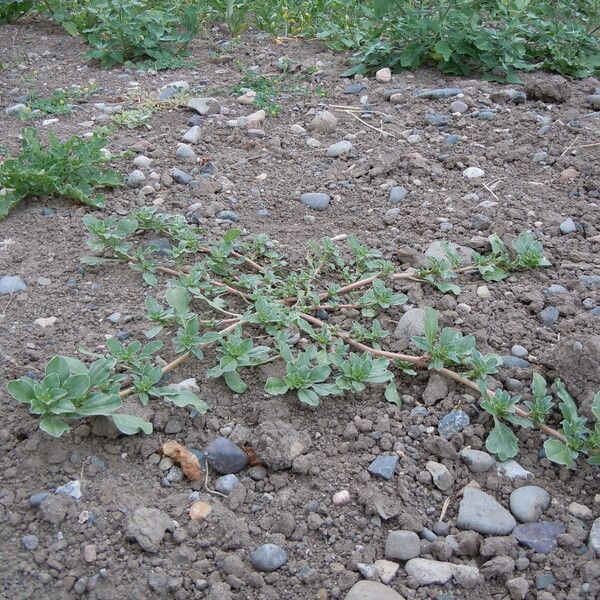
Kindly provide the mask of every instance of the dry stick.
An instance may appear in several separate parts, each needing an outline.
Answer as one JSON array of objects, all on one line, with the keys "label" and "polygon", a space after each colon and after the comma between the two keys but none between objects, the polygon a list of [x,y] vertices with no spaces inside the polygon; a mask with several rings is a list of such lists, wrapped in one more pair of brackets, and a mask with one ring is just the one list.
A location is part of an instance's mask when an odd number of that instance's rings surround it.
[{"label": "dry stick", "polygon": [[394,138],[397,136],[380,128],[373,126],[350,110],[346,109],[335,109],[341,112],[345,112],[345,113],[350,115],[359,121],[364,125],[380,133],[380,134],[384,134]]},{"label": "dry stick", "polygon": [[[427,356],[420,357],[378,350],[354,340],[350,335],[344,332],[339,332],[336,334],[354,347],[369,353],[375,356],[381,356],[410,363],[418,367],[422,367],[426,366],[429,360]],[[437,371],[446,377],[474,390],[480,392],[479,388],[476,383],[447,368],[442,368]],[[565,436],[558,431],[544,424],[535,424],[539,429],[548,435],[554,437],[562,442],[566,442]],[[300,316],[305,320],[316,325],[321,326],[326,324],[319,319],[306,314],[300,313]],[[530,418],[530,413],[516,406],[515,407],[515,412],[519,417]],[[490,396],[494,396],[495,392],[488,389],[487,392]]]}]

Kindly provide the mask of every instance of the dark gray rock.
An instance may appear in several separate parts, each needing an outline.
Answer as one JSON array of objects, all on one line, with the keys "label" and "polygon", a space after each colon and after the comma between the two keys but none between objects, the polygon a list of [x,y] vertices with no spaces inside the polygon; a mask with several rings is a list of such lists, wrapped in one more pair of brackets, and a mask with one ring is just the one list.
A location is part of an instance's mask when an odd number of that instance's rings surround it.
[{"label": "dark gray rock", "polygon": [[193,177],[181,170],[177,168],[173,168],[169,170],[169,174],[172,178],[172,179],[178,183],[186,185],[193,181]]},{"label": "dark gray rock", "polygon": [[427,114],[425,117],[426,122],[430,125],[438,127],[442,127],[448,125],[451,119],[448,115],[432,114]]},{"label": "dark gray rock", "polygon": [[526,359],[520,358],[516,356],[502,356],[503,365],[514,368],[520,369],[529,368],[530,364]]},{"label": "dark gray rock", "polygon": [[440,435],[445,438],[449,438],[453,435],[463,430],[471,422],[468,414],[461,410],[453,410],[440,419],[438,425],[438,431]]},{"label": "dark gray rock", "polygon": [[343,92],[345,94],[351,95],[352,94],[358,94],[362,92],[363,90],[368,89],[366,85],[362,83],[354,83],[347,85]]},{"label": "dark gray rock", "polygon": [[43,501],[47,499],[50,495],[48,492],[42,492],[30,496],[28,499],[30,506],[35,507],[39,507]]},{"label": "dark gray rock", "polygon": [[248,463],[248,458],[246,454],[242,449],[225,437],[218,437],[207,445],[204,451],[210,467],[221,474],[225,474],[236,473],[242,470]]},{"label": "dark gray rock", "polygon": [[561,285],[557,284],[553,284],[544,290],[544,294],[547,296],[551,296],[561,294],[568,293],[568,289],[565,287]]},{"label": "dark gray rock", "polygon": [[251,563],[255,569],[264,572],[272,572],[277,570],[287,562],[288,558],[286,551],[276,544],[264,544],[253,551],[250,555]]},{"label": "dark gray rock", "polygon": [[537,523],[531,523],[520,525],[514,528],[513,533],[519,543],[533,549],[538,553],[547,554],[553,550],[556,546],[556,537],[565,532],[565,527],[563,523],[557,522],[541,522]]},{"label": "dark gray rock", "polygon": [[240,218],[237,212],[226,210],[224,210],[217,213],[216,218],[219,219],[229,221],[233,223],[235,223],[239,222]]},{"label": "dark gray rock", "polygon": [[397,455],[380,455],[373,460],[367,469],[370,474],[388,480],[393,477],[399,458]]}]

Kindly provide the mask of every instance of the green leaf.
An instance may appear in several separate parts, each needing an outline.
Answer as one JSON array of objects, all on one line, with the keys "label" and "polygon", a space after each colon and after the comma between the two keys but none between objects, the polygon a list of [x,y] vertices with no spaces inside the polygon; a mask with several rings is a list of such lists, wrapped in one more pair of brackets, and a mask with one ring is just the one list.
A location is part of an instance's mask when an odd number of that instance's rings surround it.
[{"label": "green leaf", "polygon": [[155,274],[148,271],[144,271],[143,276],[144,281],[150,286],[153,287],[157,285],[158,281],[158,280]]},{"label": "green leaf", "polygon": [[509,427],[505,425],[496,418],[494,418],[495,425],[487,438],[485,445],[486,449],[493,454],[497,455],[500,461],[504,461],[514,457],[518,452],[518,441],[514,433]]},{"label": "green leaf", "polygon": [[190,300],[190,295],[186,289],[178,286],[169,288],[166,293],[166,301],[174,310],[179,315],[187,314]]},{"label": "green leaf", "polygon": [[238,238],[241,234],[241,230],[237,229],[230,229],[224,234],[223,239],[224,243],[229,243],[233,241]]},{"label": "green leaf", "polygon": [[319,395],[314,391],[310,389],[302,388],[297,390],[298,396],[300,401],[306,404],[313,406],[319,406],[320,401]]},{"label": "green leaf", "polygon": [[443,57],[444,61],[448,62],[452,55],[452,48],[444,41],[439,41],[434,45],[434,50]]},{"label": "green leaf", "polygon": [[18,379],[9,382],[7,385],[7,390],[13,398],[19,402],[30,404],[35,397],[34,387],[27,381],[23,379]]},{"label": "green leaf", "polygon": [[226,383],[230,389],[239,394],[246,392],[247,386],[243,381],[241,377],[235,369],[234,371],[224,372],[224,378]]},{"label": "green leaf", "polygon": [[596,393],[592,402],[591,409],[592,412],[596,418],[596,419],[600,420],[600,392],[599,392],[597,393]]},{"label": "green leaf", "polygon": [[109,395],[101,393],[95,393],[83,405],[78,408],[79,415],[87,416],[111,416],[122,404],[121,398],[116,394]]},{"label": "green leaf", "polygon": [[101,265],[113,262],[117,262],[116,260],[112,259],[93,256],[85,256],[80,258],[80,262],[92,266]]},{"label": "green leaf", "polygon": [[553,462],[564,465],[570,468],[575,468],[575,463],[574,459],[577,457],[577,452],[570,449],[562,442],[553,438],[545,441],[543,446],[547,459]]},{"label": "green leaf", "polygon": [[402,401],[398,392],[394,381],[393,380],[388,383],[386,387],[384,396],[387,401],[397,406],[401,406]]},{"label": "green leaf", "polygon": [[162,325],[157,325],[144,332],[145,336],[150,339],[154,337],[160,333],[163,330],[164,326]]},{"label": "green leaf", "polygon": [[207,410],[207,405],[192,392],[188,390],[183,390],[181,391],[166,387],[158,390],[162,396],[177,406],[182,407],[193,406],[200,414],[204,414]]},{"label": "green leaf", "polygon": [[433,345],[437,337],[439,327],[438,324],[438,312],[430,307],[425,308],[424,323],[424,331],[426,339]]},{"label": "green leaf", "polygon": [[127,435],[133,435],[141,431],[147,434],[152,433],[153,429],[152,424],[137,416],[128,414],[113,414],[111,417],[118,430]]},{"label": "green leaf", "polygon": [[62,387],[67,393],[67,398],[72,399],[80,398],[86,394],[90,386],[90,378],[85,374],[81,374],[79,375],[74,375],[69,377],[62,383]]},{"label": "green leaf", "polygon": [[282,395],[286,393],[289,389],[287,385],[283,379],[273,377],[269,377],[266,382],[265,389],[266,392],[271,395]]},{"label": "green leaf", "polygon": [[96,387],[103,383],[110,375],[116,364],[116,360],[111,358],[103,358],[105,359],[100,359],[91,364],[88,373],[90,380],[90,387]]},{"label": "green leaf", "polygon": [[45,370],[46,376],[54,373],[57,374],[60,381],[63,381],[69,377],[70,373],[69,363],[61,356],[54,356],[46,366]]},{"label": "green leaf", "polygon": [[53,416],[44,416],[40,421],[39,428],[45,432],[54,437],[60,437],[64,433],[70,431],[70,427],[63,421],[59,417]]}]

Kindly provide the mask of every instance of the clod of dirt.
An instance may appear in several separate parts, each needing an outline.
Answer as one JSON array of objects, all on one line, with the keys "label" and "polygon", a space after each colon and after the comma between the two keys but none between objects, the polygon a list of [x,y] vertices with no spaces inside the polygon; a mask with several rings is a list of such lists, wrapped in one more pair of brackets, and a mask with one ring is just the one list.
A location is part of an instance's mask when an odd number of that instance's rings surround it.
[{"label": "clod of dirt", "polygon": [[304,432],[299,432],[294,429],[288,424],[280,420],[263,422],[257,429],[258,442],[256,446],[256,452],[268,467],[274,471],[283,470],[291,467],[294,459],[305,452],[310,444],[310,437]]},{"label": "clod of dirt", "polygon": [[600,335],[591,335],[589,336],[569,336],[561,339],[554,349],[550,361],[558,375],[562,379],[570,393],[578,400],[581,411],[587,416],[592,417],[591,406],[594,395],[600,388],[600,364],[598,360],[600,353]]},{"label": "clod of dirt", "polygon": [[536,78],[526,86],[526,92],[528,97],[546,102],[561,103],[565,102],[571,97],[571,90],[566,79],[561,76],[558,75],[549,77],[547,76]]},{"label": "clod of dirt", "polygon": [[137,508],[128,519],[126,527],[127,537],[135,541],[147,552],[158,552],[166,531],[171,526],[172,520],[163,512],[154,508]]},{"label": "clod of dirt", "polygon": [[170,458],[179,465],[185,476],[191,481],[199,481],[202,477],[202,470],[198,458],[192,452],[176,441],[170,441],[163,444],[159,451],[159,453]]}]

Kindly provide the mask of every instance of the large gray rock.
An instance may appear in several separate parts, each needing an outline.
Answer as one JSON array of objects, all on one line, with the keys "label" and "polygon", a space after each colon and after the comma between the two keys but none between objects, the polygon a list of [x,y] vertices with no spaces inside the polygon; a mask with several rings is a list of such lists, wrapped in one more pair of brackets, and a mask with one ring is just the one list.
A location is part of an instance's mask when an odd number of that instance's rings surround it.
[{"label": "large gray rock", "polygon": [[442,585],[449,581],[453,575],[453,565],[450,563],[419,558],[413,558],[406,563],[405,568],[407,575],[414,577],[422,585],[438,584]]},{"label": "large gray rock", "polygon": [[412,336],[420,336],[424,335],[424,310],[419,308],[415,308],[409,310],[402,315],[394,331],[393,336],[398,341],[399,351],[408,348],[411,343]]},{"label": "large gray rock", "polygon": [[269,469],[276,471],[290,468],[294,459],[304,453],[310,445],[310,438],[306,432],[299,432],[286,422],[279,420],[262,422],[256,430],[257,442],[255,448],[257,454]]},{"label": "large gray rock", "polygon": [[385,551],[385,555],[386,559],[405,561],[419,556],[420,552],[420,540],[418,535],[414,532],[406,530],[390,531],[386,540]]},{"label": "large gray rock", "polygon": [[187,102],[187,107],[193,109],[199,114],[203,116],[208,115],[217,114],[221,112],[221,107],[219,101],[214,98],[192,98]]},{"label": "large gray rock", "polygon": [[507,535],[511,533],[516,525],[516,521],[512,514],[495,500],[492,496],[480,490],[473,488],[464,488],[463,497],[460,503],[457,521],[457,527],[461,529],[473,530],[483,534],[498,535]]},{"label": "large gray rock", "polygon": [[163,512],[155,508],[146,508],[142,507],[135,510],[131,516],[127,519],[126,528],[127,537],[137,542],[145,551],[153,553],[158,551],[167,529],[171,526],[172,520]]},{"label": "large gray rock", "polygon": [[278,569],[287,562],[288,556],[284,549],[275,544],[264,544],[251,553],[250,558],[251,562],[255,569],[265,572],[272,572]]},{"label": "large gray rock", "polygon": [[306,206],[315,210],[321,211],[326,209],[330,204],[331,198],[328,194],[316,192],[309,192],[301,195],[300,198],[300,202]]},{"label": "large gray rock", "polygon": [[550,494],[541,487],[533,485],[528,485],[517,489],[512,492],[510,496],[510,510],[517,520],[523,523],[527,523],[536,522],[544,512],[550,506],[551,498]]},{"label": "large gray rock", "polygon": [[404,597],[391,588],[378,582],[361,580],[357,582],[349,591],[344,600],[404,600]]},{"label": "large gray rock", "polygon": [[596,556],[600,558],[600,517],[594,521],[590,531],[588,542],[590,548],[595,552]]},{"label": "large gray rock", "polygon": [[460,453],[461,458],[472,472],[477,473],[482,473],[490,470],[496,463],[495,459],[489,454],[482,451],[469,448],[465,448]]},{"label": "large gray rock", "polygon": [[313,119],[308,126],[311,130],[321,133],[332,133],[336,130],[338,122],[337,117],[330,112],[325,110],[316,113]]}]

